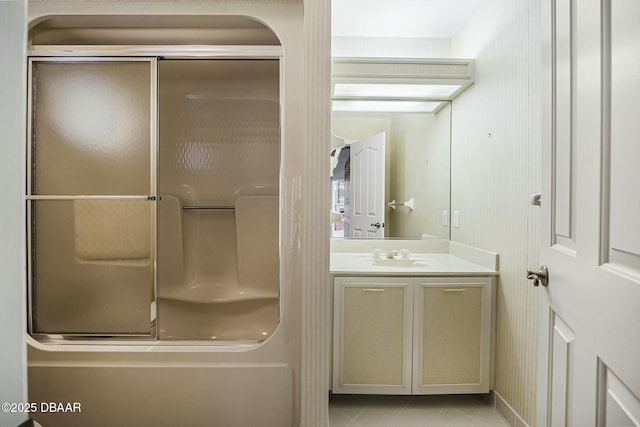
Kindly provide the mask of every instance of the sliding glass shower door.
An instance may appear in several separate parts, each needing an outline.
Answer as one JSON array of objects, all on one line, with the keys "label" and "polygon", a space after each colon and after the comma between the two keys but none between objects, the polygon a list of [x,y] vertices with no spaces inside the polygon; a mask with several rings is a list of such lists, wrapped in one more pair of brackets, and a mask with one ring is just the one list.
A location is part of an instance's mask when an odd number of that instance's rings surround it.
[{"label": "sliding glass shower door", "polygon": [[68,59],[45,59],[31,60],[31,130],[27,199],[30,264],[30,331],[35,334],[76,335],[122,335],[155,336],[155,269],[155,123],[156,59],[101,59],[79,62]]},{"label": "sliding glass shower door", "polygon": [[123,337],[191,341],[262,341],[272,336],[280,321],[279,277],[280,249],[280,60],[262,59],[52,58],[41,58],[30,60],[30,130],[28,150],[27,198],[29,267],[29,332],[40,339]]},{"label": "sliding glass shower door", "polygon": [[158,336],[166,340],[264,340],[274,332],[279,322],[279,187],[280,161],[280,100],[279,61],[259,59],[209,59],[187,60],[159,60],[159,186],[162,197],[158,206]]}]

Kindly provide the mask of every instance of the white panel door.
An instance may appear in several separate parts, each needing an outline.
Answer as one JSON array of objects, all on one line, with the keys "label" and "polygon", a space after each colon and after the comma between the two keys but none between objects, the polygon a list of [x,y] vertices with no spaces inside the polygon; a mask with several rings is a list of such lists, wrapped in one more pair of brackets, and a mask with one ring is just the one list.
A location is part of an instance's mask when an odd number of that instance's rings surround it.
[{"label": "white panel door", "polygon": [[384,237],[385,207],[385,133],[381,132],[350,144],[350,178],[349,237],[371,238]]},{"label": "white panel door", "polygon": [[540,286],[539,315],[537,426],[640,426],[640,245],[640,167],[640,105],[640,0],[543,0],[542,26],[543,126],[543,177],[541,261],[549,267],[548,287]]}]

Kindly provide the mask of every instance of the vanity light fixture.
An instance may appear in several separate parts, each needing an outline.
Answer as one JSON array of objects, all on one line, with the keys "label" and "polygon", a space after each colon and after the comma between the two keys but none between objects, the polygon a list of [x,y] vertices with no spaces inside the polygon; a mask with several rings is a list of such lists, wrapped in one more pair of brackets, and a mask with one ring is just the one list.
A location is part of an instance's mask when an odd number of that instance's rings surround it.
[{"label": "vanity light fixture", "polygon": [[334,100],[333,103],[332,111],[337,112],[378,112],[401,113],[434,113],[443,106],[443,102],[435,101],[416,101],[394,100]]},{"label": "vanity light fixture", "polygon": [[334,85],[334,91],[333,95],[336,97],[363,97],[386,98],[425,98],[434,99],[448,98],[461,88],[461,85],[427,84],[389,84],[353,83],[339,83]]},{"label": "vanity light fixture", "polygon": [[393,58],[332,58],[332,95],[334,112],[412,112],[433,113],[438,111],[445,101],[450,101],[460,94],[474,82],[474,61],[469,59],[415,59]]}]

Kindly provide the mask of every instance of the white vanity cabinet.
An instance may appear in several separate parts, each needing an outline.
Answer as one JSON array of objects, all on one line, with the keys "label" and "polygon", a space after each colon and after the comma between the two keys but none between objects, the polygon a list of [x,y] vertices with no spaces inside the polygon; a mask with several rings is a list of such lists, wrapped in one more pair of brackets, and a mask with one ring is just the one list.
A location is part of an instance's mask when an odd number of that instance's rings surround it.
[{"label": "white vanity cabinet", "polygon": [[334,328],[332,393],[375,394],[426,394],[487,393],[491,387],[491,369],[493,278],[488,277],[334,277]]},{"label": "white vanity cabinet", "polygon": [[412,393],[418,394],[488,393],[490,389],[492,328],[493,279],[489,277],[424,277],[414,279],[414,323]]},{"label": "white vanity cabinet", "polygon": [[413,329],[412,307],[414,286],[411,278],[342,277],[334,279],[334,328],[333,393],[383,394],[411,394],[411,372]]}]

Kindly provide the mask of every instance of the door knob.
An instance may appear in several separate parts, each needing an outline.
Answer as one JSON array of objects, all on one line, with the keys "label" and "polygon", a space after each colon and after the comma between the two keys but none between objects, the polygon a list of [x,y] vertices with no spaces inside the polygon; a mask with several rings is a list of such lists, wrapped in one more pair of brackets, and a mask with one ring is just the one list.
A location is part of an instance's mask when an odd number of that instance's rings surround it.
[{"label": "door knob", "polygon": [[527,279],[533,280],[533,285],[537,287],[541,284],[544,286],[548,286],[549,275],[547,267],[544,265],[542,265],[539,271],[535,272],[531,271],[527,271]]},{"label": "door knob", "polygon": [[380,222],[376,222],[378,223],[374,223],[370,224],[371,227],[375,227],[375,228],[379,229],[381,226]]}]

